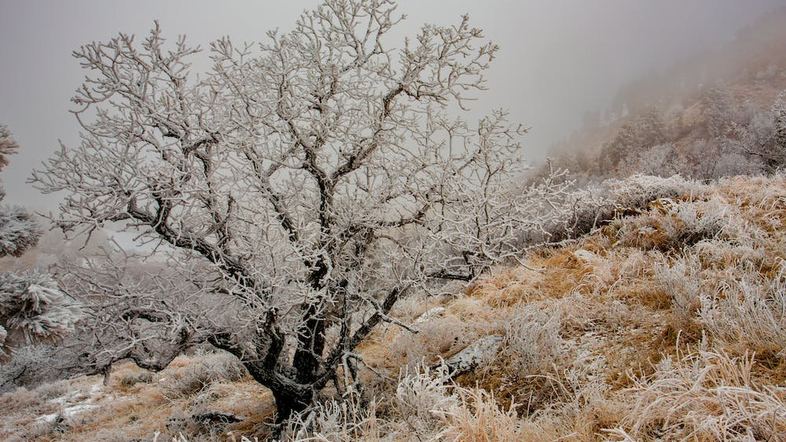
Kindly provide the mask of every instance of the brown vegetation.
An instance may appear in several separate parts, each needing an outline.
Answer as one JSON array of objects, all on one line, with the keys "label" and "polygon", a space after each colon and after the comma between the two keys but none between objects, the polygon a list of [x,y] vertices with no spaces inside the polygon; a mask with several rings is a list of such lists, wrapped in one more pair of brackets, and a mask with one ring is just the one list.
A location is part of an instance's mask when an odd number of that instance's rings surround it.
[{"label": "brown vegetation", "polygon": [[[360,373],[370,402],[333,402],[337,397],[326,391],[325,404],[291,424],[288,437],[303,439],[315,435],[328,440],[408,440],[423,439],[489,441],[526,440],[708,440],[746,438],[779,440],[786,428],[786,365],[783,309],[786,296],[786,236],[782,224],[786,219],[786,176],[768,178],[730,178],[678,198],[656,201],[641,213],[617,220],[576,241],[532,250],[521,267],[501,268],[457,294],[406,299],[393,311],[398,320],[420,331],[416,335],[392,323],[378,330],[357,349],[364,359]],[[271,394],[253,382],[230,356],[223,354],[203,354],[178,358],[166,370],[154,376],[128,364],[116,369],[107,388],[94,376],[30,390],[21,389],[0,398],[7,420],[0,433],[4,439],[124,440],[154,436],[199,438],[266,437],[274,412]],[[504,336],[501,350],[491,362],[448,381],[438,363],[480,338],[491,334]],[[196,423],[191,417],[200,412],[219,412],[241,417],[242,422],[224,425]],[[73,391],[82,392],[82,404],[95,405],[66,417]]]}]

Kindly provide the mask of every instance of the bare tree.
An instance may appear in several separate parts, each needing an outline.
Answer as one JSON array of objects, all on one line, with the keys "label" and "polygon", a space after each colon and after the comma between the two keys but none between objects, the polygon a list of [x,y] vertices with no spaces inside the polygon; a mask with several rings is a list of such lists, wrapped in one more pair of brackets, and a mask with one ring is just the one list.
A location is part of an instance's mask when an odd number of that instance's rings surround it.
[{"label": "bare tree", "polygon": [[[168,48],[157,25],[141,44],[124,34],[106,43],[90,43],[73,53],[89,74],[74,100],[79,107],[74,113],[83,131],[81,145],[61,148],[32,179],[43,192],[67,192],[55,221],[64,231],[91,231],[109,222],[120,222],[124,229],[136,231],[139,244],[170,256],[170,270],[189,285],[177,302],[163,299],[158,289],[105,284],[116,307],[121,299],[139,298],[102,317],[134,325],[134,340],[112,357],[132,357],[149,368],[163,368],[180,350],[204,340],[239,357],[255,380],[273,390],[280,420],[309,405],[340,368],[352,373],[359,358],[354,349],[381,322],[398,322],[388,314],[398,299],[413,289],[433,289],[440,280],[472,280],[481,270],[517,252],[517,240],[524,231],[538,229],[542,208],[560,197],[549,182],[526,191],[511,181],[522,168],[519,140],[522,129],[509,126],[503,112],[496,112],[473,126],[448,114],[467,105],[468,93],[484,89],[484,74],[498,49],[463,17],[455,27],[425,26],[399,49],[389,48],[387,35],[402,18],[391,0],[328,0],[315,10],[303,14],[289,34],[269,33],[265,43],[236,45],[226,37],[210,44],[211,70],[198,76],[190,66],[197,51],[181,37]],[[150,327],[167,323],[167,352],[145,341]],[[198,305],[222,311],[214,317]]]},{"label": "bare tree", "polygon": [[643,151],[667,141],[667,129],[660,111],[655,108],[651,108],[634,117],[620,128],[612,141],[604,145],[599,159],[601,172],[608,173],[613,171],[628,159],[640,155]]},{"label": "bare tree", "polygon": [[775,99],[770,109],[766,111],[752,111],[747,121],[741,122],[734,121],[731,125],[732,129],[730,139],[724,139],[719,141],[736,145],[735,153],[746,156],[747,163],[757,162],[760,164],[759,169],[767,173],[771,173],[783,167],[786,162],[786,92],[781,92]]}]

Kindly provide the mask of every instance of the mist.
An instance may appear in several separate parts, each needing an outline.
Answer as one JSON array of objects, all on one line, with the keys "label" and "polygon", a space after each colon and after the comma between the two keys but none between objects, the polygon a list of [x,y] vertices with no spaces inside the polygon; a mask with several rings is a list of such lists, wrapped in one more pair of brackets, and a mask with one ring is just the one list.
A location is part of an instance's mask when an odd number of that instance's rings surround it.
[{"label": "mist", "polygon": [[277,440],[281,441],[454,440],[782,440],[786,430],[786,122],[786,0],[380,0],[212,1],[0,0],[0,411],[0,440]]},{"label": "mist", "polygon": [[[643,76],[665,69],[675,61],[718,47],[731,40],[741,28],[785,2],[776,0],[708,0],[636,2],[622,0],[582,1],[523,1],[501,0],[484,2],[423,0],[401,2],[399,10],[409,16],[401,29],[411,36],[422,23],[456,24],[461,14],[469,13],[472,24],[485,30],[486,37],[501,44],[501,52],[491,69],[487,91],[473,104],[470,118],[479,117],[496,107],[508,110],[512,119],[532,129],[525,139],[527,161],[541,160],[550,146],[581,125],[585,113],[607,109],[620,89]],[[235,41],[258,41],[265,38],[265,32],[272,29],[288,30],[301,11],[316,5],[316,1],[278,2],[245,2],[169,1],[105,2],[84,0],[64,2],[51,0],[34,2],[1,0],[0,11],[0,123],[8,125],[21,148],[1,177],[8,194],[5,202],[45,210],[56,207],[57,195],[43,196],[26,182],[32,170],[58,148],[58,139],[67,145],[78,142],[77,125],[69,112],[71,96],[84,75],[70,52],[88,41],[108,39],[121,32],[144,35],[157,18],[169,39],[184,33],[192,43],[206,47],[210,41],[227,34]]]}]

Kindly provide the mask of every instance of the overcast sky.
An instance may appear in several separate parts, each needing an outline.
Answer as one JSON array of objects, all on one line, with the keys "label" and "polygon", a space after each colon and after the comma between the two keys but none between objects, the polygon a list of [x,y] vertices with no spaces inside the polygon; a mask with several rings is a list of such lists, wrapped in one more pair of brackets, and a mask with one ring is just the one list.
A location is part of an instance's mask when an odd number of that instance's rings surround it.
[{"label": "overcast sky", "polygon": [[[501,52],[490,73],[490,89],[474,106],[473,117],[498,107],[510,110],[513,119],[533,128],[525,140],[531,159],[541,158],[549,145],[568,135],[581,121],[586,111],[602,109],[610,103],[619,88],[649,71],[664,68],[675,61],[730,40],[738,29],[786,0],[450,0],[400,0],[400,10],[409,16],[402,30],[411,34],[421,23],[454,24],[462,13],[469,13],[473,24],[486,30],[487,37],[501,44]],[[255,1],[136,0],[132,1],[80,0],[0,0],[0,122],[8,125],[22,148],[0,176],[8,194],[6,201],[36,208],[51,207],[56,199],[42,196],[25,182],[32,170],[56,148],[58,138],[71,145],[78,140],[77,126],[69,112],[71,98],[83,75],[70,52],[85,42],[108,39],[119,32],[144,34],[158,18],[166,35],[187,34],[190,41],[206,47],[209,41],[226,34],[237,41],[262,39],[267,30],[275,28],[287,31],[302,10],[317,5],[317,0]]]}]

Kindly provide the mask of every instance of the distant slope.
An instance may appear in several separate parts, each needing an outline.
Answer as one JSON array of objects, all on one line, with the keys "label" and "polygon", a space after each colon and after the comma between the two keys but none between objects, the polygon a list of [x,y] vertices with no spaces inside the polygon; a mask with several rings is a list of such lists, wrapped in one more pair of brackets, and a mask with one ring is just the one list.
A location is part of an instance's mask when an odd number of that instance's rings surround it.
[{"label": "distant slope", "polygon": [[782,95],[786,88],[786,7],[766,16],[742,31],[733,42],[714,52],[704,53],[628,85],[618,95],[611,108],[602,114],[588,115],[585,126],[552,148],[552,165],[572,170],[581,181],[613,176],[624,176],[638,172],[666,176],[676,173],[702,179],[739,174],[768,172],[786,163],[786,141],[774,139],[779,126],[786,131],[786,98]]}]

